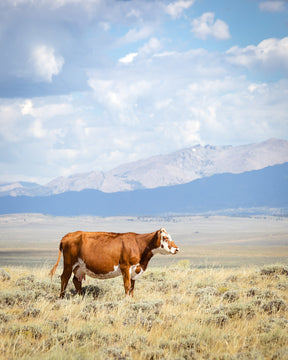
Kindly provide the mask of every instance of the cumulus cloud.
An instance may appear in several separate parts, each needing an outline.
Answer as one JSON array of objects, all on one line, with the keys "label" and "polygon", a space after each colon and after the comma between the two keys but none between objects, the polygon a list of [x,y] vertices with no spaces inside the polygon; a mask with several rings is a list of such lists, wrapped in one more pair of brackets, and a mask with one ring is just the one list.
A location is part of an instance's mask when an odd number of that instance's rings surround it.
[{"label": "cumulus cloud", "polygon": [[259,3],[259,7],[261,11],[272,12],[281,12],[285,10],[285,3],[284,1],[280,1],[275,0],[271,1],[267,1],[261,2]]},{"label": "cumulus cloud", "polygon": [[284,37],[286,38],[280,39],[272,38],[264,40],[257,45],[250,45],[244,48],[241,48],[237,46],[231,48],[226,52],[228,57],[228,61],[235,64],[249,68],[261,67],[271,69],[278,71],[288,71],[288,37]]},{"label": "cumulus cloud", "polygon": [[194,4],[195,0],[179,0],[168,4],[165,9],[165,10],[171,17],[175,19],[180,17],[182,15],[183,11],[189,8]]},{"label": "cumulus cloud", "polygon": [[64,58],[59,55],[55,55],[55,50],[51,47],[44,45],[36,46],[33,51],[31,56],[31,60],[35,70],[36,77],[43,81],[52,82],[52,77],[60,73],[64,64]]},{"label": "cumulus cloud", "polygon": [[134,58],[139,55],[138,54],[137,52],[133,52],[135,53],[130,53],[123,57],[119,59],[119,62],[122,63],[127,64],[133,62]]},{"label": "cumulus cloud", "polygon": [[[237,142],[244,142],[247,137],[247,118],[253,129],[251,136],[251,142],[256,137],[260,139],[272,135],[282,137],[277,127],[284,128],[287,107],[286,102],[287,90],[282,93],[280,89],[284,90],[287,82],[279,82],[278,87],[274,84],[260,84],[251,83],[243,77],[229,75],[228,67],[223,58],[219,55],[196,50],[183,53],[168,53],[153,57],[149,59],[149,70],[145,70],[145,83],[141,75],[143,64],[137,61],[130,67],[119,68],[111,73],[101,74],[91,74],[89,82],[94,93],[95,99],[103,108],[103,122],[112,121],[115,126],[124,126],[130,143],[130,152],[136,158],[140,158],[143,144],[153,153],[166,152],[200,142],[209,143],[231,143],[232,139]],[[277,119],[273,118],[272,114],[277,112]],[[127,150],[123,148],[121,152],[125,153]],[[156,139],[164,139],[160,142]]]},{"label": "cumulus cloud", "polygon": [[[57,176],[96,170],[108,170],[122,163],[161,153],[166,153],[198,143],[226,143],[254,141],[272,136],[277,137],[288,131],[287,116],[287,80],[274,83],[249,82],[244,76],[233,76],[220,54],[210,53],[202,49],[184,52],[164,53],[160,56],[151,56],[143,78],[143,61],[134,61],[132,66],[118,66],[89,74],[89,83],[91,90],[82,95],[39,98],[13,101],[0,99],[0,126],[2,137],[1,148],[14,149],[9,158],[13,158],[14,169],[10,168],[10,177],[14,174],[16,179],[20,171],[26,174],[25,180],[29,180],[28,174],[23,165],[29,163],[31,168],[30,181],[35,175],[35,168],[42,178],[52,178]],[[7,152],[2,152],[0,159],[1,164],[8,159]],[[247,135],[247,119],[249,119],[250,131]]]},{"label": "cumulus cloud", "polygon": [[153,34],[154,29],[150,26],[145,26],[139,29],[135,28],[129,30],[123,37],[118,40],[118,44],[121,45],[126,44],[133,43],[149,38],[150,35]]},{"label": "cumulus cloud", "polygon": [[143,57],[151,56],[151,54],[157,54],[157,53],[161,48],[161,43],[157,38],[153,37],[154,38],[150,38],[148,42],[138,49],[138,52],[130,53],[123,57],[118,60],[120,63],[127,64],[132,63],[138,56]]},{"label": "cumulus cloud", "polygon": [[[209,50],[209,42],[201,44],[207,48],[195,49],[196,40],[191,42],[190,20],[183,15],[196,1],[172,0],[143,1],[97,0],[40,0],[2,0],[0,7],[1,48],[5,56],[0,57],[0,159],[1,168],[9,181],[13,179],[45,181],[57,176],[96,170],[108,170],[122,163],[161,153],[166,153],[199,143],[226,144],[245,143],[269,137],[279,137],[288,132],[287,113],[287,80],[265,81],[266,74],[287,70],[287,39],[267,39],[257,45],[234,47],[226,52]],[[192,30],[199,39],[213,38],[223,40],[230,38],[229,26],[212,12],[206,12],[192,22]],[[257,80],[253,71],[253,82],[249,81],[246,68],[258,70],[261,74]],[[204,1],[195,12],[204,6]],[[247,120],[250,131],[247,135]]]},{"label": "cumulus cloud", "polygon": [[223,21],[219,19],[215,19],[215,14],[211,12],[206,12],[201,17],[197,18],[192,21],[192,31],[196,37],[204,40],[211,36],[219,40],[228,40],[231,36],[229,30],[229,26]]}]

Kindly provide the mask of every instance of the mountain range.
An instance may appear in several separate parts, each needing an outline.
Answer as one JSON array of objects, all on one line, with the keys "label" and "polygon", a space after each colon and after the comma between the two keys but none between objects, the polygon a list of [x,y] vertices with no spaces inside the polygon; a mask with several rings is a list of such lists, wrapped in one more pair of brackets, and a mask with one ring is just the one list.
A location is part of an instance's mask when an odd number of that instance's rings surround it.
[{"label": "mountain range", "polygon": [[43,186],[37,184],[21,182],[17,183],[1,184],[0,214],[17,213],[37,213],[72,216],[77,215],[96,215],[100,216],[125,215],[137,216],[146,215],[179,214],[191,214],[223,212],[237,213],[245,211],[251,214],[251,209],[271,213],[271,209],[278,209],[284,215],[288,213],[288,141],[271,139],[261,143],[241,146],[196,146],[178,151],[167,155],[161,155],[123,165],[105,173],[101,172],[93,172],[57,178]]},{"label": "mountain range", "polygon": [[86,215],[109,216],[122,216],[127,215],[131,216],[181,214],[197,214],[221,212],[233,209],[233,214],[251,213],[251,209],[256,209],[255,213],[263,212],[263,208],[269,211],[276,208],[281,210],[283,215],[287,215],[288,203],[288,163],[267,167],[263,169],[246,172],[239,174],[218,174],[193,181],[185,184],[147,189],[109,193],[105,193],[98,190],[88,189],[80,191],[66,192],[49,196],[36,196],[32,197],[26,196],[5,196],[0,199],[0,214],[19,213],[38,213],[67,216]]},{"label": "mountain range", "polygon": [[152,189],[190,183],[198,179],[204,179],[213,175],[226,173],[237,174],[265,168],[271,166],[288,162],[288,140],[270,139],[264,142],[239,146],[204,146],[198,145],[168,154],[155,156],[134,162],[125,164],[106,172],[94,171],[82,174],[77,174],[66,177],[59,177],[44,185],[24,182],[0,183],[0,196],[49,196],[74,191],[81,191],[87,189],[92,189],[107,193]]}]

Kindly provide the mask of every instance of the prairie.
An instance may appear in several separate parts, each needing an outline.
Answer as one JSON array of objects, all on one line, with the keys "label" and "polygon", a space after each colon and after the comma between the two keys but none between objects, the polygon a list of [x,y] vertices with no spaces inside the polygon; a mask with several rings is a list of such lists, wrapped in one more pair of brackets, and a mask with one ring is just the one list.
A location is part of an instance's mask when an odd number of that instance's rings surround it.
[{"label": "prairie", "polygon": [[84,297],[77,296],[70,282],[65,300],[59,300],[60,279],[56,276],[52,284],[47,277],[48,267],[39,269],[10,267],[1,270],[2,288],[0,297],[1,341],[1,358],[7,359],[176,359],[288,359],[288,268],[284,266],[277,266],[241,268],[217,268],[191,269],[189,260],[180,260],[177,264],[170,267],[161,268],[151,267],[136,284],[135,298],[124,298],[123,284],[120,278],[102,281],[86,280]]},{"label": "prairie", "polygon": [[[60,218],[37,215],[0,216],[0,268],[1,291],[0,296],[0,359],[128,359],[142,360],[163,359],[213,359],[217,360],[260,359],[288,359],[288,315],[287,218],[174,217],[166,218]],[[61,263],[51,283],[48,274],[49,269],[56,260],[59,241],[65,233],[80,229],[87,230],[128,231],[146,232],[155,230],[164,225],[182,251],[175,256],[155,256],[150,263],[146,272],[136,283],[134,298],[125,298],[122,279],[96,280],[87,277],[84,286],[85,293],[84,297],[76,295],[70,279],[65,299],[59,300]]]},{"label": "prairie", "polygon": [[246,265],[261,265],[279,263],[283,264],[287,263],[288,251],[288,218],[282,217],[250,217],[202,216],[134,217],[95,217],[91,216],[73,217],[58,217],[35,214],[0,215],[0,266],[17,266],[40,267],[53,264],[57,257],[60,240],[66,233],[79,230],[90,231],[112,231],[119,232],[134,231],[140,233],[152,232],[164,226],[171,235],[176,244],[181,247],[180,253],[175,257],[153,257],[150,266],[169,266],[181,260],[191,260],[191,267],[221,266],[235,267]]}]

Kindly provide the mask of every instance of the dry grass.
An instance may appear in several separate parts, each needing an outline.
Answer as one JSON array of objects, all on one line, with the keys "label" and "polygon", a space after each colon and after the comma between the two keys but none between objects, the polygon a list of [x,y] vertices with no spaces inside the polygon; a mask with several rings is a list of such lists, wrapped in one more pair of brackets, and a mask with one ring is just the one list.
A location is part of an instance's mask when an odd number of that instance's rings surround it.
[{"label": "dry grass", "polygon": [[140,280],[136,282],[135,299],[125,298],[122,282],[120,278],[103,281],[87,280],[85,284],[86,293],[83,298],[75,295],[72,284],[69,285],[66,298],[59,301],[60,279],[56,276],[52,283],[47,276],[48,269],[8,268],[1,271],[0,317],[1,329],[1,359],[137,359],[141,360],[168,359],[221,359],[225,360],[248,359],[288,359],[288,285],[287,268],[279,265],[262,268],[215,269],[211,268],[190,270],[189,260],[181,260],[176,266],[165,268],[149,268]]}]

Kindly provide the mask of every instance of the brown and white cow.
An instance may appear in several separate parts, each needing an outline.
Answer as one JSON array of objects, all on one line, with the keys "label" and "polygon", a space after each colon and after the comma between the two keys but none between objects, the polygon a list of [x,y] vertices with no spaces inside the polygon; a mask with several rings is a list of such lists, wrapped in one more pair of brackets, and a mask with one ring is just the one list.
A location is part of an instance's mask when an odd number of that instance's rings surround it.
[{"label": "brown and white cow", "polygon": [[163,228],[155,232],[146,234],[138,234],[130,232],[126,233],[92,232],[86,232],[78,231],[65,235],[60,242],[58,260],[50,272],[51,280],[60,261],[61,255],[63,251],[64,266],[61,278],[61,287],[60,298],[64,297],[66,287],[73,271],[74,275],[73,282],[78,293],[82,294],[82,281],[86,275],[99,279],[108,279],[123,275],[125,293],[132,296],[136,279],[145,271],[151,258],[157,253],[165,255],[170,254],[176,254],[179,250],[165,229]]}]

